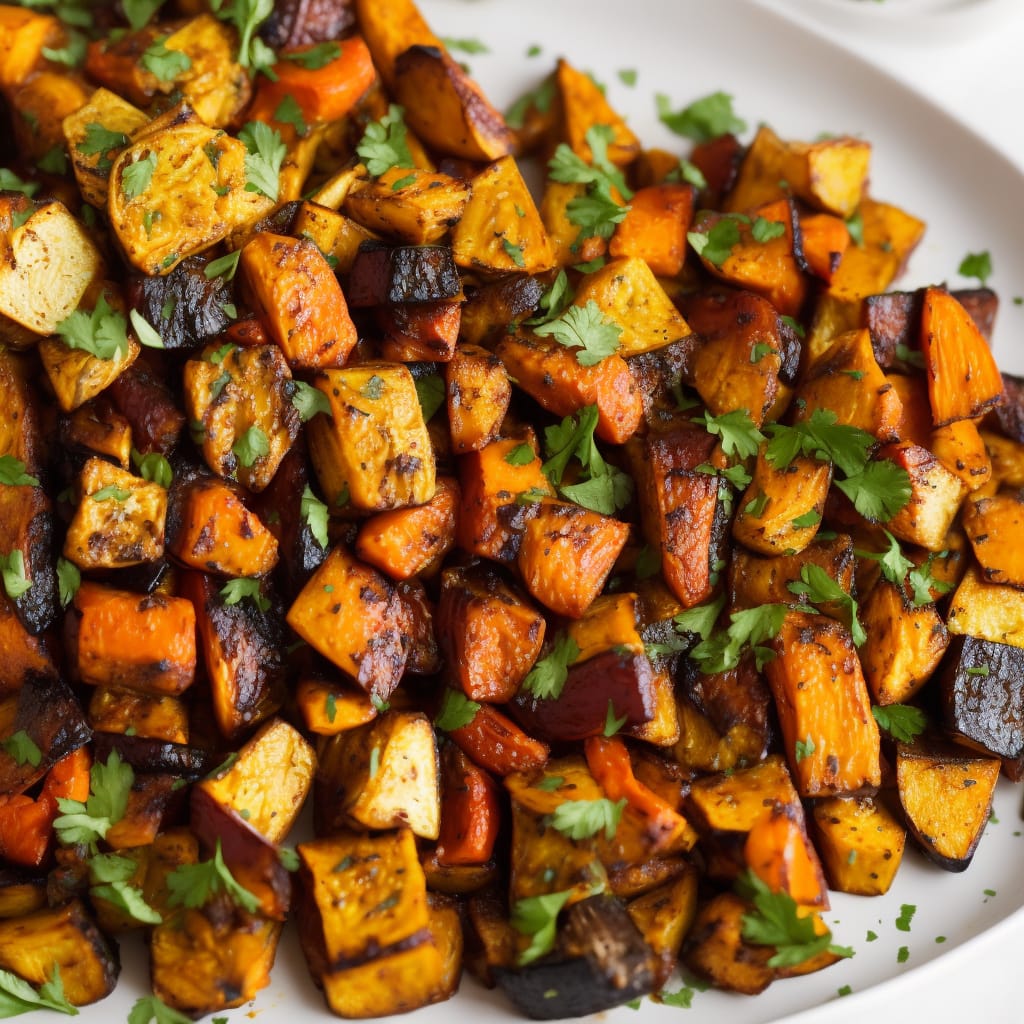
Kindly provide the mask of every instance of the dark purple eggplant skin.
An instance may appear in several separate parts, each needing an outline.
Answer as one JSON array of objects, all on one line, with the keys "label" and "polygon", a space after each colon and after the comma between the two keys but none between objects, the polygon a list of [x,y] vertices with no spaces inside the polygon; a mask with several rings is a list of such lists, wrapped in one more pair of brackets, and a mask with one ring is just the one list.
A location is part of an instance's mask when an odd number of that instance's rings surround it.
[{"label": "dark purple eggplant skin", "polygon": [[954,734],[1002,759],[1004,772],[1015,782],[1024,778],[1024,649],[969,636],[956,636],[948,649],[939,672],[941,703],[945,727]]},{"label": "dark purple eggplant skin", "polygon": [[518,1009],[532,1019],[549,1020],[584,1016],[606,1010],[651,993],[655,986],[656,960],[619,898],[601,893],[569,907],[559,932],[556,949],[546,957],[518,969],[495,967],[492,972],[498,985]]},{"label": "dark purple eggplant skin", "polygon": [[522,689],[508,709],[519,724],[532,736],[549,742],[574,741],[602,734],[607,724],[610,701],[616,718],[627,717],[623,729],[640,725],[650,720],[654,713],[653,671],[647,655],[609,650],[570,668],[563,689],[557,698],[539,699]]},{"label": "dark purple eggplant skin", "polygon": [[19,620],[27,632],[35,637],[55,624],[60,612],[58,593],[58,583],[55,566],[53,535],[53,507],[48,497],[38,487],[34,492],[34,505],[24,510],[31,514],[24,530],[19,531],[23,540],[22,550],[26,573],[32,585],[12,602]]},{"label": "dark purple eggplant skin", "polygon": [[350,272],[346,295],[350,308],[360,308],[399,303],[435,302],[454,298],[462,294],[462,284],[450,247],[435,245],[411,246],[391,246],[375,242],[363,242],[360,247]]},{"label": "dark purple eggplant skin", "polygon": [[205,273],[210,261],[205,255],[196,255],[185,259],[166,276],[135,275],[128,282],[127,291],[129,303],[160,335],[166,349],[173,351],[191,351],[212,341],[232,323],[223,306],[234,302],[233,284],[220,275],[207,277]]},{"label": "dark purple eggplant skin", "polygon": [[105,732],[96,732],[93,737],[94,761],[106,763],[111,753],[116,750],[123,761],[129,764],[136,772],[172,774],[187,781],[195,781],[207,775],[221,764],[227,756],[225,752],[169,742],[160,739]]}]

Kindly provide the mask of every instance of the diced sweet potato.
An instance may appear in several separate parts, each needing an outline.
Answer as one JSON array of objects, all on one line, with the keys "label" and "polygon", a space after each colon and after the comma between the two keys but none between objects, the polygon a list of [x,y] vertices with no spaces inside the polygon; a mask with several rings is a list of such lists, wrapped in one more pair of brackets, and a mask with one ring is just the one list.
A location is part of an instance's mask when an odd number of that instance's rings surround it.
[{"label": "diced sweet potato", "polygon": [[802,796],[849,794],[880,782],[879,745],[880,741],[861,667],[849,631],[836,621],[823,616],[789,611],[777,637],[772,643],[777,656],[764,667],[775,698],[787,756],[796,785]]},{"label": "diced sweet potato", "polygon": [[719,988],[754,996],[763,991],[774,980],[775,974],[768,964],[773,954],[772,947],[751,945],[743,940],[743,918],[749,914],[749,906],[735,893],[728,892],[715,895],[698,910],[683,950],[683,959],[687,967]]},{"label": "diced sweet potato", "polygon": [[176,524],[169,550],[178,559],[192,568],[232,576],[262,576],[270,572],[278,561],[278,545],[274,536],[254,513],[249,510],[229,484],[216,478],[200,477],[185,486],[176,499]]},{"label": "diced sweet potato", "polygon": [[812,812],[816,842],[831,888],[841,892],[869,896],[885,894],[889,889],[901,863],[906,839],[906,829],[881,798],[871,797],[843,798],[830,797],[815,801]]},{"label": "diced sweet potato", "polygon": [[985,579],[994,583],[1007,584],[1020,587],[1024,586],[1024,553],[1020,543],[1022,522],[1024,522],[1024,505],[1018,493],[1002,491],[991,496],[967,500],[962,517],[963,526]]},{"label": "diced sweet potato", "polygon": [[497,573],[483,566],[471,566],[465,568],[453,567],[443,571],[438,612],[439,641],[451,673],[467,697],[473,700],[503,703],[512,699],[520,684],[539,656],[545,636],[545,620],[535,608]]},{"label": "diced sweet potato", "polygon": [[1024,647],[1024,590],[1004,584],[986,582],[978,568],[971,566],[966,571],[950,600],[947,615],[947,628],[951,634],[972,636],[992,642]]},{"label": "diced sweet potato", "polygon": [[94,685],[113,685],[149,693],[176,696],[192,685],[196,664],[196,620],[192,605],[188,600],[156,594],[144,595],[113,589],[93,582],[83,581],[74,598],[74,610],[69,613],[72,659],[77,675],[83,682]]},{"label": "diced sweet potato", "polygon": [[242,248],[239,266],[243,287],[252,307],[262,316],[274,341],[282,349],[292,369],[321,369],[342,367],[356,342],[356,330],[349,316],[346,300],[332,269],[315,244],[309,240],[288,238],[263,231]]},{"label": "diced sweet potato", "polygon": [[610,443],[621,444],[634,434],[642,418],[642,405],[639,392],[624,359],[617,354],[609,355],[590,367],[580,365],[573,351],[552,340],[535,337],[521,332],[500,341],[496,353],[518,385],[546,409],[560,416],[572,415],[587,405],[597,404],[599,414],[596,435]]},{"label": "diced sweet potato", "polygon": [[441,775],[442,793],[440,830],[436,851],[438,865],[446,866],[479,865],[486,864],[491,860],[502,819],[500,799],[497,785],[489,774],[477,766],[454,744],[446,744],[441,750]]},{"label": "diced sweet potato", "polygon": [[88,710],[90,724],[97,731],[124,733],[128,731],[141,737],[156,738],[170,743],[187,744],[189,735],[188,711],[184,703],[176,697],[143,693],[118,687],[98,686],[93,691]]},{"label": "diced sweet potato", "polygon": [[59,47],[63,32],[61,23],[56,17],[13,5],[4,7],[0,15],[0,87],[7,90],[21,83],[43,59],[43,47]]},{"label": "diced sweet potato", "polygon": [[607,148],[608,160],[618,166],[627,166],[640,151],[639,141],[622,117],[611,107],[600,88],[588,74],[576,68],[563,58],[558,61],[555,76],[558,100],[558,134],[579,157],[588,162],[593,158],[590,147],[585,137],[588,130],[596,125],[606,126],[612,130],[612,139]]},{"label": "diced sweet potato", "polygon": [[287,624],[304,640],[353,678],[365,691],[386,700],[398,684],[407,660],[407,611],[392,583],[378,571],[355,558],[339,544],[312,576],[288,611]]},{"label": "diced sweet potato", "polygon": [[877,458],[891,461],[908,472],[912,493],[907,504],[884,525],[899,539],[925,548],[935,553],[944,549],[947,535],[959,509],[965,490],[963,483],[940,463],[928,450],[908,442],[883,446],[877,453]]},{"label": "diced sweet potato", "polygon": [[473,345],[461,345],[446,368],[446,386],[448,419],[453,449],[457,453],[480,449],[497,437],[511,398],[511,384],[500,358],[487,350]]},{"label": "diced sweet potato", "polygon": [[499,776],[504,776],[516,771],[530,771],[544,765],[549,755],[548,745],[527,734],[506,716],[489,704],[481,704],[470,722],[450,732],[450,737],[475,763]]},{"label": "diced sweet potato", "polygon": [[790,803],[770,808],[751,828],[744,843],[744,858],[751,871],[776,892],[785,892],[802,907],[810,906],[828,910],[829,904],[827,888],[821,863],[808,834],[802,810]]},{"label": "diced sweet potato", "polygon": [[630,208],[624,220],[617,225],[609,244],[609,253],[613,258],[638,257],[644,260],[656,276],[675,277],[682,269],[687,247],[686,236],[694,212],[695,192],[691,185],[670,183],[653,185],[637,190],[630,201]]},{"label": "diced sweet potato", "polygon": [[579,618],[601,591],[629,535],[629,525],[571,503],[543,500],[535,517],[526,524],[517,558],[517,565],[527,588],[534,597],[553,612],[573,618]]},{"label": "diced sweet potato", "polygon": [[923,442],[924,446],[930,448],[941,463],[960,479],[969,492],[974,492],[990,483],[992,476],[992,461],[988,453],[975,421],[965,418],[934,430],[929,438]]},{"label": "diced sweet potato", "polygon": [[1000,404],[1003,399],[1003,382],[990,348],[969,314],[958,301],[943,288],[930,288],[925,291],[921,317],[921,349],[925,362],[934,424],[939,428],[956,420],[975,417]]},{"label": "diced sweet potato", "polygon": [[819,278],[828,283],[836,272],[851,241],[849,231],[844,220],[830,214],[812,214],[800,216],[800,228],[802,243],[802,252],[809,270]]},{"label": "diced sweet potato", "polygon": [[457,301],[443,301],[434,303],[413,303],[381,307],[374,311],[376,324],[381,336],[378,345],[379,354],[386,360],[400,362],[433,361],[447,363],[453,358],[458,340],[461,318],[461,304]]}]

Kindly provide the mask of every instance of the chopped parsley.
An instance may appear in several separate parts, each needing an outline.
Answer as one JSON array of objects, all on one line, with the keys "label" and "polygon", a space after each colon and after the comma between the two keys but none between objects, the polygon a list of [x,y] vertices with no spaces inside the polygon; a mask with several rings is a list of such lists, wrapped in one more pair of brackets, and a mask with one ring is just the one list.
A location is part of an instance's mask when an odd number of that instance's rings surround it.
[{"label": "chopped parsley", "polygon": [[676,111],[672,111],[670,99],[663,94],[656,94],[656,105],[659,119],[672,132],[698,143],[705,142],[728,133],[739,134],[746,130],[747,123],[736,116],[733,109],[733,97],[725,92],[717,91],[695,101],[687,106]]},{"label": "chopped parsley", "polygon": [[568,676],[569,666],[573,664],[580,654],[580,650],[573,638],[564,632],[558,636],[548,653],[536,662],[521,684],[521,688],[539,699],[557,699],[561,694]]},{"label": "chopped parsley", "polygon": [[480,707],[480,703],[470,700],[460,691],[449,687],[445,691],[440,709],[434,721],[436,727],[446,732],[454,731],[471,723]]},{"label": "chopped parsley", "polygon": [[375,178],[380,176],[393,167],[415,169],[415,164],[407,143],[407,131],[403,116],[405,111],[399,105],[390,104],[387,112],[379,121],[369,124],[356,148],[357,153],[366,166],[369,174]]},{"label": "chopped parsley", "polygon": [[250,121],[238,132],[238,137],[246,146],[245,166],[247,182],[245,187],[246,191],[257,192],[274,201],[278,200],[280,183],[279,179],[280,171],[287,149],[279,133],[264,122]]}]

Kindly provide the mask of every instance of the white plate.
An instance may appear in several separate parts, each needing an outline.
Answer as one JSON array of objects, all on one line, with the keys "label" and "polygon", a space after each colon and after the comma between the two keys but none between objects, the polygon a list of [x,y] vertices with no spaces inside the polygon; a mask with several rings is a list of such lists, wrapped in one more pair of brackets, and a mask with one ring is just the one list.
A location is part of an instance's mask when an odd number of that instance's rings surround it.
[{"label": "white plate", "polygon": [[[859,134],[873,142],[872,192],[929,221],[929,230],[901,284],[913,286],[942,281],[966,286],[955,270],[967,251],[991,250],[995,271],[990,282],[1004,298],[994,344],[1002,366],[1024,373],[1024,354],[1012,344],[1024,328],[1024,308],[1009,301],[1024,291],[1024,179],[1012,165],[963,126],[875,69],[765,10],[726,0],[480,0],[422,0],[422,9],[440,36],[481,39],[493,52],[465,58],[488,93],[502,106],[539,81],[560,54],[596,74],[645,143],[686,150],[687,143],[668,134],[656,120],[653,95],[663,91],[679,106],[720,88],[734,94],[736,112],[754,126],[767,120],[784,136],[811,138],[824,130]],[[835,895],[833,910],[826,916],[837,942],[855,947],[856,957],[818,974],[774,984],[765,994],[751,998],[711,992],[697,993],[683,1019],[690,1024],[760,1024],[813,1008],[814,1022],[863,1022],[866,1010],[882,1022],[917,1009],[925,988],[946,992],[945,1012],[931,1018],[937,1022],[953,1019],[953,1006],[980,1009],[986,995],[950,985],[970,952],[961,948],[968,940],[997,929],[1001,945],[989,940],[983,954],[996,956],[1006,943],[1024,941],[1024,885],[1020,867],[1024,859],[1019,790],[1003,782],[998,792],[995,813],[969,870],[960,875],[948,874],[909,852],[889,896],[871,899]],[[225,1014],[232,1022],[246,1021],[254,1008],[260,1024],[333,1020],[309,979],[293,936],[283,943],[271,985],[253,1004]],[[468,1024],[482,1016],[499,1021],[517,1020],[500,996],[486,992],[467,976],[455,1000],[416,1013],[415,1024]],[[114,996],[79,1017],[83,1024],[121,1022],[145,983],[143,951],[125,942],[125,973]],[[601,1016],[613,1024],[676,1018],[682,1011],[644,1001],[640,1014],[625,1008]],[[1018,975],[1007,977],[987,1022],[1019,1020],[1008,1008]],[[895,928],[902,903],[917,906],[910,933]],[[636,86],[628,88],[618,77],[619,70],[637,70]],[[905,946],[910,954],[905,964],[897,963],[898,949]],[[525,57],[532,44],[543,47],[540,56]],[[839,988],[849,985],[855,994],[838,999]]]}]

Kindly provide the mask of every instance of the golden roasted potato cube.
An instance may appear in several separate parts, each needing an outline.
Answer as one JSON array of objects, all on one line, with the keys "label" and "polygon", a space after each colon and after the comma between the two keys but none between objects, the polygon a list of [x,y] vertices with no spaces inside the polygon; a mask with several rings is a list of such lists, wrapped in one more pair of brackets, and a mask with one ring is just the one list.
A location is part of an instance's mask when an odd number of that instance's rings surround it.
[{"label": "golden roasted potato cube", "polygon": [[992,642],[1024,647],[1024,590],[1005,584],[985,581],[980,569],[972,565],[967,570],[950,600],[946,623],[949,633],[967,635]]},{"label": "golden roasted potato cube", "polygon": [[445,368],[448,415],[452,446],[456,453],[481,449],[498,436],[511,399],[512,387],[503,363],[497,355],[479,346],[460,344],[451,360]]},{"label": "golden roasted potato cube", "polygon": [[859,650],[866,683],[878,705],[906,702],[923,686],[939,663],[949,643],[949,634],[933,603],[916,608],[903,589],[885,580],[879,580],[860,607],[860,618],[870,641]]},{"label": "golden roasted potato cube", "polygon": [[911,494],[909,502],[884,525],[900,540],[918,545],[934,553],[945,549],[947,536],[959,510],[966,489],[961,480],[942,465],[928,450],[908,442],[883,446],[878,452],[877,459],[889,459],[907,472],[910,480]]},{"label": "golden roasted potato cube", "polygon": [[65,539],[64,556],[84,570],[119,568],[157,560],[163,556],[168,492],[159,484],[148,482],[95,456],[87,461],[80,474],[77,486],[79,501]]},{"label": "golden roasted potato cube", "polygon": [[33,208],[27,219],[18,226],[11,226],[0,240],[3,253],[0,263],[0,313],[38,335],[52,335],[59,324],[76,309],[90,287],[103,276],[104,265],[100,253],[80,222],[57,200]]},{"label": "golden roasted potato cube", "polygon": [[924,442],[942,464],[961,480],[968,491],[972,493],[989,484],[993,478],[992,459],[975,421],[967,419],[954,422],[933,431],[929,442]]},{"label": "golden roasted potato cube", "polygon": [[574,304],[583,307],[593,300],[606,318],[612,321],[622,329],[619,339],[619,354],[626,357],[658,349],[688,336],[692,331],[657,280],[646,261],[639,257],[627,257],[611,261],[593,273],[585,276],[576,294]]},{"label": "golden roasted potato cube", "polygon": [[470,183],[444,174],[404,168],[392,168],[375,180],[354,183],[342,204],[343,212],[365,228],[386,237],[414,245],[432,244],[440,240],[461,217],[471,192]]},{"label": "golden roasted potato cube", "polygon": [[98,395],[135,361],[141,350],[139,344],[129,335],[126,349],[120,350],[110,359],[102,359],[82,349],[72,349],[66,346],[62,340],[56,337],[42,339],[38,347],[40,358],[62,411],[71,412]]},{"label": "golden roasted potato cube", "polygon": [[150,970],[153,993],[167,1005],[194,1018],[243,1005],[253,999],[258,991],[268,985],[283,923],[249,914],[237,907],[226,897],[198,909],[187,909],[155,927],[150,938]]},{"label": "golden roasted potato cube", "polygon": [[630,652],[642,652],[645,646],[637,628],[638,618],[638,596],[633,593],[602,595],[593,601],[581,617],[568,624],[566,634],[574,640],[579,652],[572,664],[579,664],[610,650],[623,648]]},{"label": "golden roasted potato cube", "polygon": [[349,217],[326,206],[318,205],[317,201],[302,203],[296,213],[290,232],[297,237],[311,240],[327,258],[336,262],[332,265],[337,272],[344,274],[350,271],[360,245],[365,241],[377,240],[378,236]]},{"label": "golden roasted potato cube", "polygon": [[189,736],[188,707],[178,698],[164,694],[150,694],[109,686],[97,686],[93,692],[88,709],[89,724],[95,731],[136,735],[141,737],[159,739],[169,743],[187,744]]},{"label": "golden roasted potato cube", "polygon": [[343,833],[302,843],[296,848],[300,859],[300,880],[306,899],[299,901],[299,930],[304,947],[320,954],[310,958],[310,964],[357,963],[404,944],[428,927],[426,882],[412,831],[403,827],[396,831],[372,834]]},{"label": "golden roasted potato cube", "polygon": [[112,229],[130,263],[145,274],[165,274],[187,256],[209,248],[237,228],[256,220],[270,210],[274,202],[260,191],[246,191],[248,178],[245,163],[248,151],[244,143],[202,123],[186,122],[154,130],[151,125],[136,134],[135,140],[118,155],[110,172],[108,210]]},{"label": "golden roasted potato cube", "polygon": [[297,730],[280,718],[273,718],[262,726],[258,732],[241,747],[230,766],[196,784],[218,804],[233,810],[247,821],[249,826],[273,843],[281,843],[288,834],[312,784],[316,758],[312,747]]},{"label": "golden roasted potato cube", "polygon": [[89,402],[73,411],[67,418],[67,432],[63,435],[65,444],[100,455],[113,461],[123,469],[129,469],[131,465],[132,439],[131,425],[127,418],[116,411],[108,401],[102,400]]},{"label": "golden roasted potato cube", "polygon": [[552,269],[555,263],[543,222],[513,156],[504,156],[479,172],[472,180],[472,192],[452,235],[453,257],[458,266],[487,274],[514,273],[540,274]]},{"label": "golden roasted potato cube", "polygon": [[371,829],[388,829],[406,826],[415,834],[426,839],[437,839],[440,825],[440,793],[438,757],[436,737],[430,720],[422,713],[391,710],[367,724],[339,734],[322,748],[316,779],[318,826],[333,832],[347,825]]},{"label": "golden roasted potato cube", "polygon": [[989,582],[1013,585],[1019,587],[1024,586],[1024,551],[1022,525],[1024,521],[1024,503],[1018,493],[1002,491],[991,496],[966,501],[963,512],[962,524],[984,576]]},{"label": "golden roasted potato cube", "polygon": [[869,142],[847,136],[834,137],[811,143],[783,141],[767,125],[762,125],[748,150],[735,185],[724,204],[727,211],[742,212],[791,194],[816,208],[848,219],[855,212],[862,199],[867,180],[871,151]]},{"label": "golden roasted potato cube", "polygon": [[797,457],[784,469],[775,468],[766,457],[766,447],[759,451],[750,484],[737,505],[738,510],[733,523],[733,537],[752,551],[765,555],[795,554],[803,551],[815,538],[821,521],[832,476],[831,464],[807,457]]},{"label": "golden roasted potato cube", "polygon": [[338,507],[348,504],[359,510],[376,511],[426,503],[434,496],[436,483],[433,451],[411,373],[404,364],[375,362],[319,372],[312,383],[329,399],[331,416],[316,416],[308,425],[310,453],[320,484],[329,504]]},{"label": "golden roasted potato cube", "polygon": [[[107,204],[109,175],[112,164],[111,154],[120,152],[121,148],[129,143],[129,136],[147,124],[149,119],[145,113],[115,93],[100,87],[92,95],[86,104],[63,119],[63,130],[76,180],[84,201],[99,209],[104,209]],[[90,127],[94,132],[97,127],[123,136],[123,145],[113,147],[105,152],[93,152],[94,146],[90,142]]]},{"label": "golden roasted potato cube", "polygon": [[190,66],[170,80],[157,79],[160,92],[179,90],[184,100],[206,125],[216,128],[222,128],[234,122],[249,100],[251,90],[248,73],[236,62],[237,46],[236,35],[229,26],[209,13],[205,12],[185,23],[162,41],[167,49],[183,52],[190,60]]},{"label": "golden roasted potato cube", "polygon": [[364,690],[386,700],[398,684],[407,660],[409,617],[400,595],[387,577],[357,559],[341,545],[336,545],[307,583],[287,613],[287,623],[300,637],[353,678]]},{"label": "golden roasted potato cube", "polygon": [[812,817],[816,832],[816,847],[821,857],[831,888],[841,892],[870,896],[883,894],[889,890],[901,862],[906,840],[906,828],[881,799],[870,797],[828,797],[814,803]]},{"label": "golden roasted potato cube", "polygon": [[251,491],[261,491],[267,486],[298,434],[301,419],[291,400],[295,387],[284,355],[276,345],[241,347],[232,345],[204,351],[203,359],[187,361],[184,371],[185,404],[196,434],[201,430],[203,455],[210,469],[224,478],[235,478]]},{"label": "golden roasted potato cube", "polygon": [[52,979],[58,967],[66,999],[74,1006],[90,1004],[102,999],[113,991],[119,971],[119,963],[113,951],[79,899],[74,899],[58,907],[42,909],[21,917],[0,921],[0,967],[17,975],[36,987]]}]

